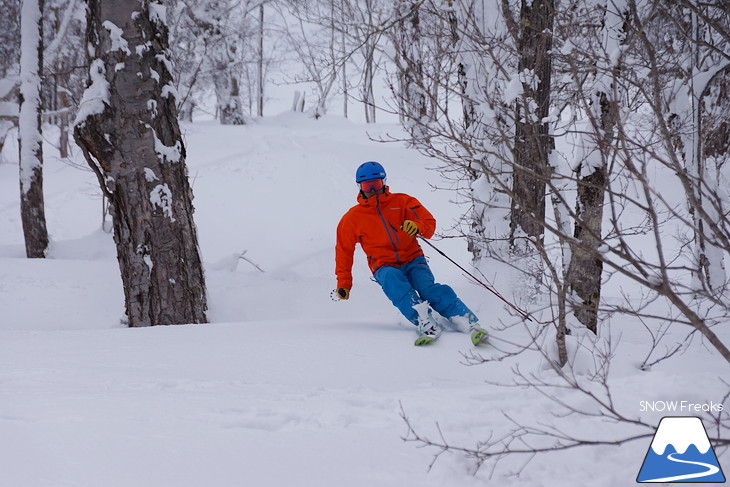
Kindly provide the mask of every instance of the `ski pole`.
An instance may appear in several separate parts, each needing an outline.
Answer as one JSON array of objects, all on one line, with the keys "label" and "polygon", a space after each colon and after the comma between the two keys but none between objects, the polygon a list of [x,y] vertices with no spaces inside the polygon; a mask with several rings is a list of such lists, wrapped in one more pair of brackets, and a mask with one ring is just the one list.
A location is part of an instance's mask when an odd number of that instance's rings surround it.
[{"label": "ski pole", "polygon": [[495,290],[491,288],[463,267],[456,262],[421,235],[417,235],[417,237],[427,244],[464,272],[475,281],[492,293],[518,313],[525,319],[531,322],[533,321],[528,313],[520,309],[505,299]]}]

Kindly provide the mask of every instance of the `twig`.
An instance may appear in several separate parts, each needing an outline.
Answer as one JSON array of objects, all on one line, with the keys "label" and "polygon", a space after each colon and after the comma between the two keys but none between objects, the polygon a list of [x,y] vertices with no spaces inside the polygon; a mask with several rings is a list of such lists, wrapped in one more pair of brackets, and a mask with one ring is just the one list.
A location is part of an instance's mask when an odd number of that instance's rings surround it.
[{"label": "twig", "polygon": [[239,254],[238,258],[247,262],[257,269],[259,271],[263,273],[265,272],[261,267],[244,255],[248,252],[247,251],[246,249]]}]

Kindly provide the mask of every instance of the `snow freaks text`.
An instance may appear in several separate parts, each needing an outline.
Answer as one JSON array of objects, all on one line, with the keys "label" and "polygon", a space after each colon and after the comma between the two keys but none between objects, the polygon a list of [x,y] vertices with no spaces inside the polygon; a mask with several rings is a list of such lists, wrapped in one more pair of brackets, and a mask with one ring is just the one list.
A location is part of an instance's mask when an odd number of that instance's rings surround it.
[{"label": "snow freaks text", "polygon": [[650,401],[641,400],[639,404],[639,408],[640,412],[659,412],[686,413],[688,414],[702,412],[723,412],[723,404],[714,402],[706,403],[697,403],[689,401],[682,401],[676,400],[668,401],[664,400]]}]

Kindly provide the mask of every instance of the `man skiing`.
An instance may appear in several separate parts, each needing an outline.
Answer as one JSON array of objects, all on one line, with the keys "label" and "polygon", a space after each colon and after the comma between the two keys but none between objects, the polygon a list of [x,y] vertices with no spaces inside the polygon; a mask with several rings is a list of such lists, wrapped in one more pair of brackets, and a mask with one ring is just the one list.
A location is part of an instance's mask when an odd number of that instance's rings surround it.
[{"label": "man skiing", "polygon": [[356,182],[359,186],[358,203],[343,216],[337,228],[336,259],[337,297],[342,300],[348,300],[352,284],[352,265],[356,243],[360,244],[367,257],[370,269],[386,295],[405,317],[418,328],[418,338],[414,345],[424,345],[436,340],[442,331],[431,316],[432,309],[449,319],[463,331],[469,330],[473,344],[477,345],[486,341],[488,333],[480,327],[477,318],[457,296],[451,287],[436,283],[416,236],[431,238],[436,230],[436,221],[429,211],[415,198],[403,193],[391,193],[386,183],[386,173],[382,165],[373,160],[360,165],[356,172]]}]

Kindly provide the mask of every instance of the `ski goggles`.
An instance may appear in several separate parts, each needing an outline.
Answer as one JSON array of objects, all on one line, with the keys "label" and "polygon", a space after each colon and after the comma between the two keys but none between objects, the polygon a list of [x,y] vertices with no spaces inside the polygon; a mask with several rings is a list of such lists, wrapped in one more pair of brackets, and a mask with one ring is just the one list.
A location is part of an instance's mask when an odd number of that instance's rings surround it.
[{"label": "ski goggles", "polygon": [[360,188],[363,193],[368,193],[382,190],[385,185],[385,179],[374,179],[372,180],[364,181],[359,184]]}]

